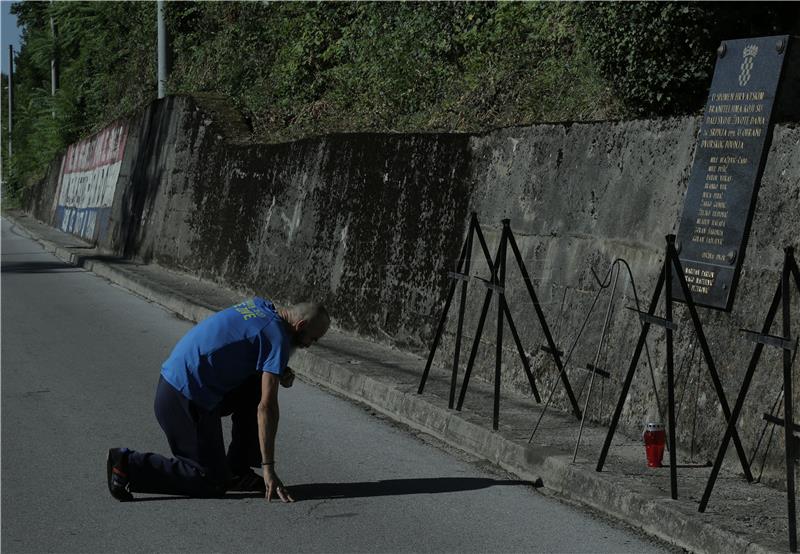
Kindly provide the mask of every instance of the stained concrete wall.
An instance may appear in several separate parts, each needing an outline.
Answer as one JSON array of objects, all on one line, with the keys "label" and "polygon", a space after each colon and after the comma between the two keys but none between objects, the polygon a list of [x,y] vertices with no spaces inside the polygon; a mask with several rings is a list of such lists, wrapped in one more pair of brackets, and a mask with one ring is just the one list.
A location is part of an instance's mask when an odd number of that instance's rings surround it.
[{"label": "stained concrete wall", "polygon": [[[130,135],[114,206],[107,249],[287,302],[313,297],[328,304],[338,327],[424,354],[431,340],[448,287],[446,272],[454,268],[471,210],[477,212],[492,253],[498,244],[501,219],[508,217],[559,347],[572,354],[568,375],[576,392],[585,392],[586,373],[576,368],[594,360],[608,302],[607,294],[591,310],[598,288],[590,268],[602,277],[616,257],[629,263],[641,303],[647,305],[663,258],[664,234],[676,231],[700,120],[695,119],[544,125],[504,129],[482,134],[367,134],[335,135],[276,145],[247,144],[241,117],[218,102],[171,96],[129,119]],[[800,127],[788,124],[776,127],[764,176],[736,303],[731,313],[700,311],[728,400],[733,405],[752,347],[737,330],[758,328],[778,280],[784,244],[800,244]],[[678,423],[679,442],[704,458],[712,457],[724,426],[721,412],[698,350],[693,352],[688,314],[677,308],[677,397],[683,399]],[[620,277],[601,364],[613,377],[597,385],[589,411],[594,419],[608,422],[640,328],[637,318],[623,307],[634,304],[634,285],[625,271]],[[509,257],[507,298],[542,391],[548,392],[558,378],[553,364],[538,348],[545,340],[516,267]],[[781,388],[777,353],[766,352],[739,426],[745,445],[752,449],[762,428],[761,413],[769,408]],[[623,412],[622,425],[633,434],[658,413],[645,356]],[[479,378],[493,379],[496,309],[493,305],[484,332],[475,371]],[[528,385],[508,331],[504,348],[503,388],[528,392]],[[469,286],[462,367],[474,335],[485,288],[475,279]],[[665,396],[664,335],[654,328],[648,346],[662,403]],[[451,364],[456,317],[451,317],[436,362],[445,368]],[[780,475],[783,445],[780,438],[772,447],[766,475]],[[30,201],[40,220],[51,187],[46,179]],[[555,383],[554,407],[567,408],[562,388]],[[488,271],[476,262],[470,273],[488,278]],[[473,261],[482,255],[475,244]]]},{"label": "stained concrete wall", "polygon": [[[663,258],[665,234],[676,232],[692,161],[699,119],[685,118],[672,120],[542,126],[497,131],[472,139],[473,182],[471,206],[489,223],[508,216],[560,347],[568,354],[574,344],[571,367],[594,362],[607,308],[608,294],[602,296],[589,316],[598,287],[590,267],[602,278],[615,258],[624,258],[631,266],[642,308],[648,305]],[[800,127],[788,125],[777,127],[764,174],[737,299],[731,314],[701,309],[701,316],[729,404],[733,406],[753,347],[738,329],[759,329],[778,281],[784,246],[800,244]],[[713,459],[725,423],[691,326],[688,311],[680,305],[674,316],[680,327],[676,335],[676,398],[681,400],[677,427],[681,446],[693,450],[699,460]],[[610,418],[641,327],[635,316],[623,307],[635,305],[632,283],[624,271],[617,287],[620,296],[608,326],[608,346],[600,355],[600,366],[612,372],[612,382],[597,381],[589,414],[606,423]],[[740,434],[750,454],[763,428],[762,413],[769,410],[782,387],[778,352],[765,352],[741,419]],[[537,347],[546,343],[517,270],[511,265],[507,295],[512,313],[543,377],[544,389],[549,392],[556,377],[555,364]],[[631,434],[659,413],[644,354],[622,415],[623,424]],[[648,345],[663,409],[666,399],[665,341],[663,331],[653,327]],[[504,370],[512,375],[509,386],[526,392],[529,388],[510,336],[505,332]],[[783,440],[775,438],[764,477],[781,479]],[[494,350],[489,339],[480,351],[479,366],[489,380],[494,366]],[[483,290],[472,290],[467,329],[474,329]],[[589,373],[572,368],[568,373],[575,391],[585,390]],[[555,400],[561,408],[568,406],[562,387],[555,383]],[[493,308],[487,338],[496,335]],[[490,249],[497,240],[498,224],[490,235]],[[794,315],[800,305],[795,296]],[[795,381],[795,406],[799,395]]]}]

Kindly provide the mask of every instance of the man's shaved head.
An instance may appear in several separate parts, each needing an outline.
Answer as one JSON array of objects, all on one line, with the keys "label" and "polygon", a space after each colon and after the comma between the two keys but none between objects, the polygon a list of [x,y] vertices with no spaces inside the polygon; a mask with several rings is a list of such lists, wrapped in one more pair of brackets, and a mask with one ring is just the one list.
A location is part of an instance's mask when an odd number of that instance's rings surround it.
[{"label": "man's shaved head", "polygon": [[330,317],[325,307],[320,304],[313,302],[302,302],[289,307],[287,311],[292,323],[297,323],[301,321],[306,321],[306,328],[310,331],[321,331],[323,335],[327,330],[330,324]]},{"label": "man's shaved head", "polygon": [[326,309],[320,304],[313,302],[302,302],[284,308],[279,310],[279,314],[293,330],[295,334],[295,344],[300,347],[307,347],[314,343],[326,333],[330,325],[330,317]]}]

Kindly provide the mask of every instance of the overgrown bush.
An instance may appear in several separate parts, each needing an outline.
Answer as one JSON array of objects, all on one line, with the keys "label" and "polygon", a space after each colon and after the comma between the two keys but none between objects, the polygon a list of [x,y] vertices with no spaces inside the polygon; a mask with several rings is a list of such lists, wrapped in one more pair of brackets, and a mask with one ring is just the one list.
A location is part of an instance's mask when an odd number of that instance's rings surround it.
[{"label": "overgrown bush", "polygon": [[[155,43],[152,31],[155,9],[152,3],[112,2],[21,2],[11,6],[23,28],[22,47],[16,58],[14,81],[15,94],[13,144],[14,154],[4,168],[7,198],[16,198],[27,185],[43,176],[50,161],[69,144],[115,118],[148,102],[155,82],[150,60]],[[59,63],[59,87],[55,96],[51,96],[50,60],[55,56]],[[57,24],[57,40],[53,38],[50,25],[51,15]]]},{"label": "overgrown bush", "polygon": [[800,4],[793,2],[778,3],[770,2],[586,2],[576,6],[574,18],[582,41],[590,50],[607,80],[615,84],[615,89],[627,107],[638,115],[674,115],[694,112],[702,108],[714,68],[714,54],[721,40],[783,34],[800,34]]},{"label": "overgrown bush", "polygon": [[571,4],[543,3],[400,3],[223,3],[177,4],[170,11],[170,25],[174,32],[175,63],[170,90],[182,92],[211,91],[228,93],[251,119],[258,137],[267,140],[283,140],[324,132],[365,130],[410,132],[439,130],[462,131],[547,120],[592,119],[627,115],[585,50],[576,43]]},{"label": "overgrown bush", "polygon": [[[550,2],[168,2],[166,23],[172,36],[173,68],[168,89],[174,93],[214,92],[228,95],[251,121],[256,140],[283,141],[313,134],[367,130],[389,132],[472,131],[542,121],[585,120],[694,113],[702,107],[713,67],[713,53],[720,39],[800,31],[797,3],[737,3],[611,2],[560,3]],[[17,57],[14,152],[9,174],[12,193],[42,175],[50,159],[67,144],[127,112],[156,98],[155,2],[19,2],[12,7],[24,29],[22,50]],[[57,96],[50,97],[50,59],[55,53],[60,61],[61,81]],[[55,41],[50,30],[51,15],[59,28]]]}]

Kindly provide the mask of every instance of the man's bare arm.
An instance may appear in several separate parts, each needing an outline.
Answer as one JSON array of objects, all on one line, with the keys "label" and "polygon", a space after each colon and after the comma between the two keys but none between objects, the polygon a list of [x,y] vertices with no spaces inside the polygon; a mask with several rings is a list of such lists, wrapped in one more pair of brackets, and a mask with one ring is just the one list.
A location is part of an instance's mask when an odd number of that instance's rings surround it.
[{"label": "man's bare arm", "polygon": [[279,419],[278,391],[280,384],[280,376],[267,372],[263,372],[261,383],[261,399],[257,409],[259,441],[264,472],[264,479],[267,491],[265,496],[270,501],[275,493],[285,502],[289,502],[293,500],[275,472],[275,441]]}]

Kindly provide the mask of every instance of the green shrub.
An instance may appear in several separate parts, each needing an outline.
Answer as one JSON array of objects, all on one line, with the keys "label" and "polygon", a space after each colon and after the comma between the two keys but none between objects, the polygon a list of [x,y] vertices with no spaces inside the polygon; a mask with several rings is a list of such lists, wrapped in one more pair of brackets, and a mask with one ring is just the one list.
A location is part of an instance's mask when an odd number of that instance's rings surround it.
[{"label": "green shrub", "polygon": [[[544,121],[587,120],[696,113],[703,105],[714,62],[713,54],[721,38],[799,32],[798,3],[552,2],[167,2],[167,26],[172,36],[173,64],[168,90],[173,93],[211,93],[227,95],[252,123],[256,140],[281,141],[330,132],[378,131],[387,132],[469,131]],[[16,192],[43,174],[50,159],[66,145],[156,98],[155,2],[19,2],[12,7],[24,29],[22,50],[17,57],[14,155],[11,160],[9,185]],[[61,85],[55,98],[50,96],[50,59],[56,53],[61,63]],[[56,41],[49,30],[51,15],[59,27]]]},{"label": "green shrub", "polygon": [[[13,143],[14,153],[7,166],[6,195],[17,198],[28,184],[43,177],[50,161],[69,144],[103,126],[109,121],[145,104],[155,96],[155,77],[150,69],[155,39],[151,32],[155,15],[154,3],[112,2],[20,2],[11,6],[23,30],[21,51],[16,56],[14,81],[15,97]],[[60,84],[56,96],[51,96],[50,60],[55,55],[59,61]],[[50,27],[51,15],[57,23],[57,40],[53,39]]]},{"label": "green shrub", "polygon": [[800,8],[797,3],[751,2],[587,2],[576,5],[575,18],[582,42],[588,47],[606,79],[614,85],[616,91],[627,106],[637,115],[666,116],[695,112],[703,107],[714,66],[714,53],[722,40],[754,36],[800,33]]}]

